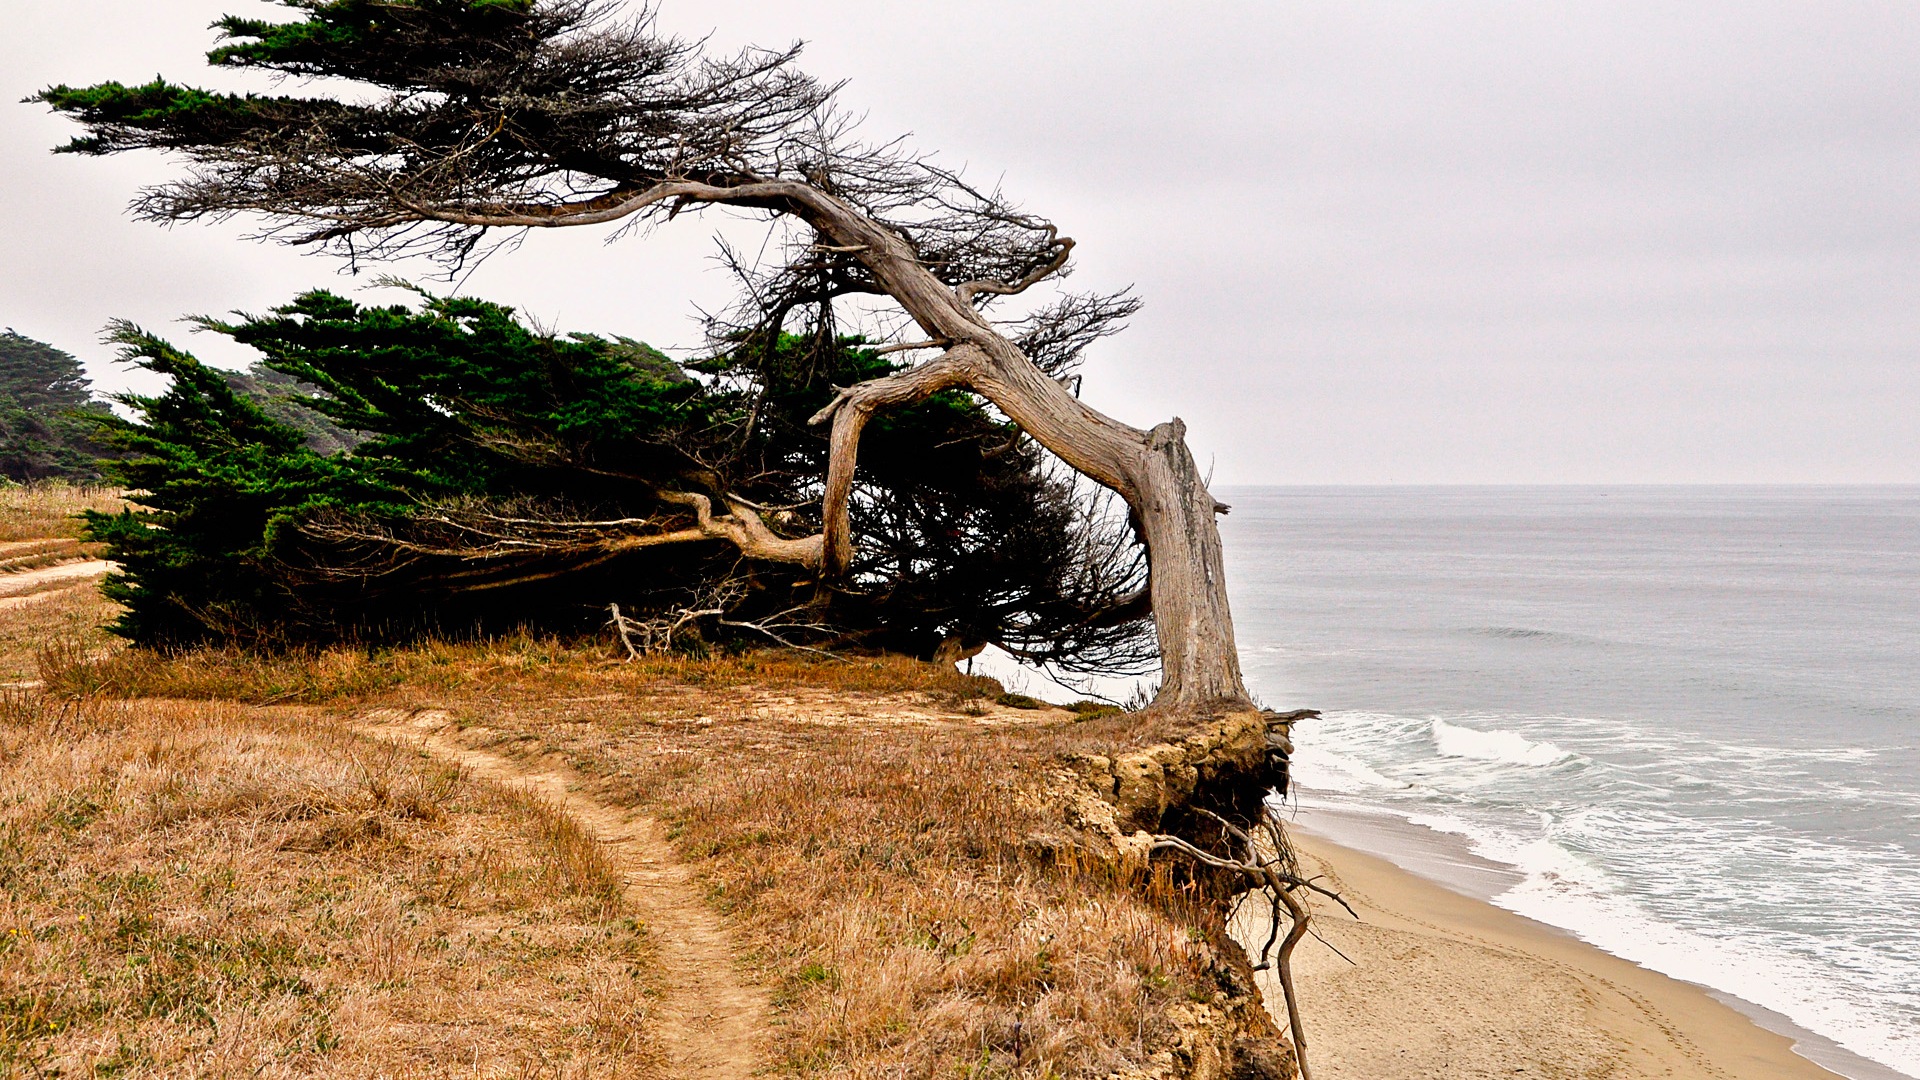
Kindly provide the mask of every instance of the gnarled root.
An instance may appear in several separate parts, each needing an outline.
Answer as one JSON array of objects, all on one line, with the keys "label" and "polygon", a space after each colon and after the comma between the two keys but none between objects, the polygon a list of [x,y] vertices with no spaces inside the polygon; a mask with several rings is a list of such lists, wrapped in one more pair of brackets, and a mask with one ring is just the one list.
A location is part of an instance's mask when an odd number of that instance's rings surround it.
[{"label": "gnarled root", "polygon": [[[1294,893],[1302,889],[1329,897],[1358,918],[1340,895],[1301,875],[1296,858],[1282,825],[1269,809],[1263,809],[1258,822],[1246,830],[1204,809],[1195,808],[1195,812],[1213,820],[1220,828],[1229,853],[1216,854],[1175,835],[1157,835],[1152,838],[1152,851],[1172,850],[1210,868],[1242,876],[1251,886],[1250,891],[1266,894],[1272,906],[1271,932],[1255,964],[1255,970],[1276,967],[1284,997],[1301,1080],[1310,1080],[1303,1019],[1292,974],[1291,959],[1295,945],[1309,933],[1309,910]],[[1284,938],[1279,935],[1283,911],[1289,920]]]}]

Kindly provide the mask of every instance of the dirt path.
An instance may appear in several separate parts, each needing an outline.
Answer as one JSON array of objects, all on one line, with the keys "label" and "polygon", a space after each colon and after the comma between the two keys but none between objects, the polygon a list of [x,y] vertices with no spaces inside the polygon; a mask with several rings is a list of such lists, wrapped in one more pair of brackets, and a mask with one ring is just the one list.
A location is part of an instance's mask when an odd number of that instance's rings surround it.
[{"label": "dirt path", "polygon": [[0,598],[21,596],[48,584],[102,576],[114,569],[114,563],[102,560],[86,560],[58,564],[35,569],[0,575]]},{"label": "dirt path", "polygon": [[677,859],[656,821],[597,801],[573,790],[565,772],[516,762],[506,757],[460,744],[444,712],[379,710],[365,717],[356,729],[366,735],[423,750],[431,756],[463,766],[471,775],[534,793],[563,810],[605,846],[609,858],[624,876],[626,904],[645,926],[656,949],[664,1000],[651,1013],[673,1077],[694,1080],[747,1080],[763,1059],[762,1034],[770,1023],[767,995],[736,971],[734,946],[714,911],[704,903],[685,865]]}]

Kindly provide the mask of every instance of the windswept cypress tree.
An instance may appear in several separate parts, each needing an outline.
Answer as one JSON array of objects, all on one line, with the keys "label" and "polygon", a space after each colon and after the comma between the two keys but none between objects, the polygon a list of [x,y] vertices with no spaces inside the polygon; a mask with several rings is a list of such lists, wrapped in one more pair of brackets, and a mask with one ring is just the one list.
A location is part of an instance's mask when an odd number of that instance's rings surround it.
[{"label": "windswept cypress tree", "polygon": [[[863,142],[835,101],[837,89],[797,70],[796,48],[720,55],[660,33],[643,8],[631,18],[607,0],[280,0],[294,17],[282,23],[243,15],[221,18],[210,64],[293,79],[255,95],[215,92],[167,81],[49,87],[34,97],[85,126],[63,150],[88,155],[155,149],[179,156],[187,169],[136,198],[138,216],[168,222],[248,216],[269,236],[362,260],[426,253],[457,267],[484,245],[536,228],[633,228],[702,219],[707,209],[770,225],[760,255],[738,257],[739,302],[711,321],[713,349],[771,358],[797,339],[815,371],[837,365],[847,327],[885,338],[890,358],[824,401],[811,420],[831,429],[815,533],[794,536],[743,492],[713,488],[694,524],[729,536],[740,555],[784,576],[797,566],[842,590],[861,589],[871,566],[859,495],[886,415],[958,391],[979,396],[1073,470],[1121,499],[1153,566],[1148,584],[1163,677],[1156,705],[1176,711],[1248,703],[1234,643],[1216,516],[1227,509],[1209,494],[1177,418],[1142,429],[1105,415],[1078,400],[1070,372],[1087,343],[1116,331],[1137,305],[1127,293],[1079,294],[1059,290],[1077,247],[1058,225],[890,140]],[[1006,298],[1053,289],[1051,296],[1008,312]]]},{"label": "windswept cypress tree", "polygon": [[[310,292],[265,315],[199,323],[261,352],[254,376],[220,372],[129,324],[114,328],[125,359],[172,378],[165,394],[121,397],[133,415],[96,420],[128,457],[113,467],[143,509],[91,518],[91,532],[126,569],[108,587],[127,607],[119,631],[148,645],[173,646],[212,641],[276,644],[539,625],[559,630],[601,624],[611,603],[656,633],[835,643],[951,657],[991,643],[1068,670],[1136,670],[1152,660],[1140,558],[1124,523],[1099,516],[1018,430],[963,393],[941,394],[887,416],[868,436],[878,451],[854,501],[863,529],[875,539],[827,606],[810,559],[827,437],[804,421],[846,383],[886,374],[894,362],[849,339],[827,352],[789,337],[691,365],[689,370],[634,339],[539,334],[496,303],[423,295],[416,305],[366,306],[328,292]],[[258,396],[265,371],[280,383],[276,398]]]}]

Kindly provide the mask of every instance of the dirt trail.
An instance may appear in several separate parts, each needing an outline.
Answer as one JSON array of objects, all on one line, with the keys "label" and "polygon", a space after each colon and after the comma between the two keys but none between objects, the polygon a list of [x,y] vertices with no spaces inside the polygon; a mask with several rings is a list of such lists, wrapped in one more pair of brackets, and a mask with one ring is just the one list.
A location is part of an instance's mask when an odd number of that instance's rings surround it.
[{"label": "dirt trail", "polygon": [[357,730],[369,736],[420,749],[437,758],[459,764],[473,776],[534,793],[563,810],[606,847],[607,854],[624,878],[626,904],[645,926],[656,949],[663,1000],[651,1013],[673,1077],[691,1080],[747,1080],[763,1060],[762,1034],[770,1023],[767,995],[737,972],[733,944],[714,911],[704,903],[685,865],[677,859],[656,820],[602,803],[573,790],[565,772],[527,764],[460,744],[445,712],[378,710],[364,717]]},{"label": "dirt trail", "polygon": [[102,559],[60,563],[55,565],[0,575],[0,598],[18,597],[47,584],[101,576],[113,570],[114,564]]}]

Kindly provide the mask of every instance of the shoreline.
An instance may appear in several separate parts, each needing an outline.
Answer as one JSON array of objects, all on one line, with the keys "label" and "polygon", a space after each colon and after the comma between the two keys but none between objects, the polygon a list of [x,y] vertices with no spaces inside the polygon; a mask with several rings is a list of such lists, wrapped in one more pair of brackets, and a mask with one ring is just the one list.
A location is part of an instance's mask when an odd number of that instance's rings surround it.
[{"label": "shoreline", "polygon": [[[1293,807],[1292,822],[1300,833],[1314,835],[1341,848],[1377,857],[1399,870],[1507,911],[1495,898],[1525,878],[1515,867],[1477,855],[1468,840],[1454,833],[1440,831],[1388,811],[1314,802]],[[1713,985],[1667,974],[1636,960],[1628,960],[1584,939],[1573,929],[1515,914],[1526,923],[1701,992],[1770,1033],[1786,1038],[1798,1056],[1810,1061],[1830,1074],[1853,1080],[1915,1080],[1912,1076],[1848,1049],[1779,1012]]]},{"label": "shoreline", "polygon": [[[1314,902],[1315,930],[1325,941],[1306,938],[1295,953],[1294,968],[1305,1014],[1309,1060],[1319,1080],[1414,1080],[1426,1077],[1606,1076],[1611,1077],[1722,1077],[1743,1080],[1833,1080],[1839,1074],[1794,1051],[1794,1038],[1766,1028],[1704,987],[1679,981],[1605,952],[1561,930],[1492,905],[1505,868],[1464,851],[1424,850],[1423,857],[1448,870],[1445,879],[1414,857],[1411,869],[1347,845],[1362,842],[1404,858],[1414,842],[1402,832],[1399,846],[1347,836],[1335,839],[1298,820],[1291,831],[1306,872],[1325,875],[1362,916],[1358,923],[1324,898]],[[1253,955],[1265,937],[1266,913],[1248,910],[1235,923],[1233,933]],[[1261,991],[1272,1006],[1282,1000],[1273,972],[1262,972]],[[1395,832],[1392,818],[1362,825]]]}]

